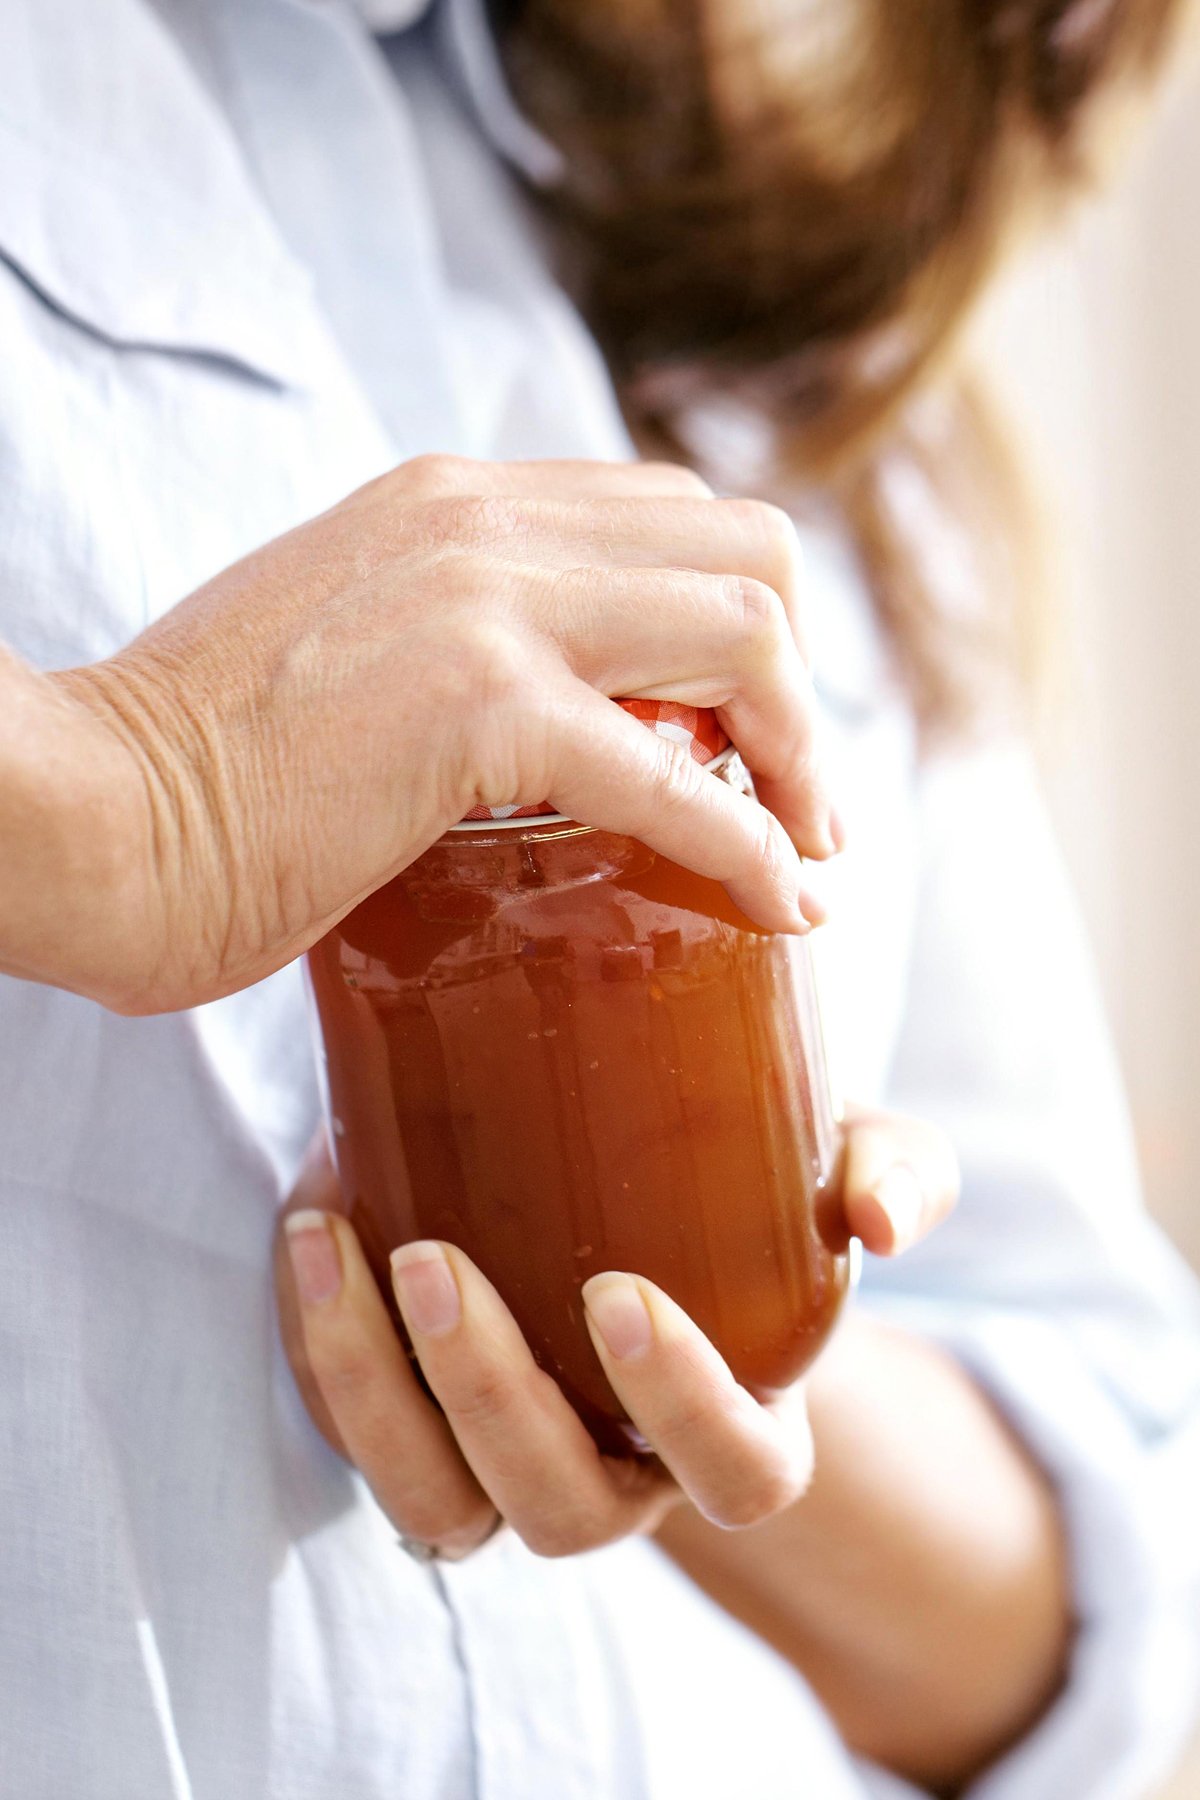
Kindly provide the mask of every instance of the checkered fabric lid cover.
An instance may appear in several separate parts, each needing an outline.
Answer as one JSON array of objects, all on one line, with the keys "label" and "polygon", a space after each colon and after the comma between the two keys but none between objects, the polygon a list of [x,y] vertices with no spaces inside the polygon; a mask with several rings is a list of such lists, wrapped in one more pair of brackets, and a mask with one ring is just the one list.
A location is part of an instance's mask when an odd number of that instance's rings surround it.
[{"label": "checkered fabric lid cover", "polygon": [[[711,709],[700,709],[663,700],[624,699],[618,702],[621,707],[658,735],[672,740],[687,747],[694,761],[702,765],[709,764],[727,748],[730,742]],[[463,823],[558,816],[548,801],[524,806],[477,807],[467,814]]]}]

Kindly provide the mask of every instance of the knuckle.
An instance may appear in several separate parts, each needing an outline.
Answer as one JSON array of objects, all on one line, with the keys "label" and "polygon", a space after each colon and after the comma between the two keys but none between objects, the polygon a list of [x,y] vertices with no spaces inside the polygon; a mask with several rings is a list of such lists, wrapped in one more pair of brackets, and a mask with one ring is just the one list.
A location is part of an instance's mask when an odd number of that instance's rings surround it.
[{"label": "knuckle", "polygon": [[785,509],[771,502],[759,501],[761,527],[768,541],[790,558],[798,555],[799,539],[794,520]]},{"label": "knuckle", "polygon": [[759,502],[771,529],[775,531],[781,540],[793,545],[798,541],[796,528],[793,518],[786,509],[774,503],[768,502]]},{"label": "knuckle", "polygon": [[726,593],[737,613],[741,632],[753,641],[767,637],[773,646],[787,623],[779,594],[770,585],[753,577],[734,575],[725,578]]},{"label": "knuckle", "polygon": [[506,692],[511,683],[519,679],[528,655],[519,638],[519,626],[503,609],[502,598],[489,591],[484,579],[486,565],[478,565],[473,558],[458,556],[447,559],[443,597],[448,604],[436,627],[439,664],[453,670],[463,691],[490,690],[493,685]]},{"label": "knuckle", "polygon": [[470,459],[443,453],[427,453],[411,459],[400,466],[395,474],[402,479],[406,489],[422,498],[433,499],[469,492],[473,484],[477,484],[479,465]]},{"label": "knuckle", "polygon": [[547,792],[553,768],[556,737],[554,666],[543,645],[524,637],[498,617],[462,617],[453,634],[443,638],[442,681],[426,687],[437,710],[460,721],[460,747],[454,773],[466,805],[499,805],[540,800]]},{"label": "knuckle", "polygon": [[682,809],[690,806],[696,797],[697,767],[688,751],[681,745],[669,739],[655,737],[653,741],[657,761],[656,774],[657,799],[660,807]]},{"label": "knuckle", "polygon": [[548,620],[551,630],[564,642],[568,643],[579,620],[603,611],[611,596],[611,571],[593,565],[572,563],[548,573],[547,592],[549,601]]},{"label": "knuckle", "polygon": [[782,890],[786,887],[794,888],[800,877],[800,867],[798,853],[783,827],[773,815],[760,806],[761,817],[758,822],[758,836],[755,859],[764,876],[775,887]]},{"label": "knuckle", "polygon": [[639,465],[647,486],[656,493],[673,492],[682,497],[713,498],[713,491],[708,483],[696,472],[685,465],[664,461],[650,461]]},{"label": "knuckle", "polygon": [[790,563],[798,562],[800,551],[799,538],[794,521],[785,509],[771,502],[757,499],[732,499],[725,503],[773,552]]},{"label": "knuckle", "polygon": [[529,653],[512,630],[499,622],[476,619],[465,625],[458,644],[459,666],[467,673],[471,703],[485,715],[508,711],[532,698],[531,689],[535,687],[530,667]]},{"label": "knuckle", "polygon": [[511,1414],[519,1397],[509,1374],[483,1363],[476,1364],[453,1375],[443,1375],[437,1385],[438,1398],[447,1413],[467,1425],[487,1424]]},{"label": "knuckle", "polygon": [[308,1352],[313,1373],[325,1399],[334,1413],[361,1410],[375,1392],[378,1380],[378,1360],[359,1344],[338,1343],[332,1346],[312,1346]]}]

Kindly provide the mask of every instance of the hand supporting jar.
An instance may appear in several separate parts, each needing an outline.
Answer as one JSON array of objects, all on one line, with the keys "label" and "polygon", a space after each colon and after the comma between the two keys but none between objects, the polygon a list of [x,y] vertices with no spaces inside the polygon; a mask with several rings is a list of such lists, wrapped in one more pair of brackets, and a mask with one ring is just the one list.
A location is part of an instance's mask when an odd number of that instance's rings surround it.
[{"label": "hand supporting jar", "polygon": [[[709,1336],[744,1384],[760,1393],[784,1387],[803,1371],[829,1335],[847,1286],[848,1262],[836,1188],[837,1146],[807,942],[762,931],[735,908],[720,885],[669,862],[634,840],[558,819],[475,820],[455,830],[352,912],[310,952],[310,973],[324,1040],[334,1149],[346,1206],[386,1296],[390,1250],[413,1238],[436,1237],[460,1246],[500,1290],[540,1363],[559,1381],[603,1449],[629,1449],[630,1435],[589,1341],[578,1289],[593,1274],[616,1267],[645,1275],[671,1295]],[[717,778],[738,779],[735,753],[727,750]]]}]

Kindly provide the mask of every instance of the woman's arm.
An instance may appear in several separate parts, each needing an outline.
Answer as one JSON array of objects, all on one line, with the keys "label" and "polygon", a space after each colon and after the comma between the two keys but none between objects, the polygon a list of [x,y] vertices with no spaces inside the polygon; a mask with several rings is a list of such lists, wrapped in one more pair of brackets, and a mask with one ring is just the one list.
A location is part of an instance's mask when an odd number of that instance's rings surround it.
[{"label": "woman's arm", "polygon": [[89,710],[76,701],[65,683],[30,668],[0,644],[0,970],[18,976],[56,979],[61,986],[87,988],[90,971],[118,966],[137,933],[138,798],[131,761]]},{"label": "woman's arm", "polygon": [[814,1481],[802,1501],[749,1533],[723,1533],[690,1508],[668,1514],[657,1539],[700,1586],[799,1667],[853,1749],[937,1791],[953,1791],[1031,1726],[1061,1685],[1070,1630],[1063,1542],[1053,1495],[1045,1478],[978,1389],[948,1355],[858,1313],[852,1314],[808,1383],[808,1403],[815,1448]]},{"label": "woman's arm", "polygon": [[[279,968],[478,804],[542,804],[635,837],[718,881],[765,926],[799,932],[820,913],[806,889],[798,853],[830,855],[837,835],[815,757],[795,534],[785,515],[764,504],[717,499],[691,472],[665,465],[567,462],[500,465],[430,456],[405,464],[217,576],[107,662],[48,676],[0,659],[0,970],[73,988],[129,1013],[167,1010],[218,997]],[[716,709],[757,778],[762,805],[705,776],[680,747],[648,733],[608,698],[648,695]]]}]

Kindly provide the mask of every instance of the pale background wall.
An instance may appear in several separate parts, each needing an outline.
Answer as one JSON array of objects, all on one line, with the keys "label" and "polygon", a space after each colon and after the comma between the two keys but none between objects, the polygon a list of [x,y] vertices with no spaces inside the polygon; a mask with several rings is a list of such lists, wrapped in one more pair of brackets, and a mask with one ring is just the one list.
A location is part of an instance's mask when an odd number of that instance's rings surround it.
[{"label": "pale background wall", "polygon": [[1001,392],[1019,422],[1049,519],[1058,598],[1068,614],[1045,762],[1062,835],[1087,912],[1134,1109],[1149,1200],[1200,1266],[1200,73],[1194,57],[1114,191],[1073,221],[1068,232],[1011,277],[981,324]]},{"label": "pale background wall", "polygon": [[[1055,585],[1068,616],[1045,764],[1061,832],[1087,914],[1131,1098],[1150,1205],[1200,1268],[1200,74],[1194,57],[1115,190],[1006,284],[981,323],[980,340],[1027,444],[1052,530]],[[1190,1759],[1160,1800],[1199,1800],[1200,1740]]]}]

